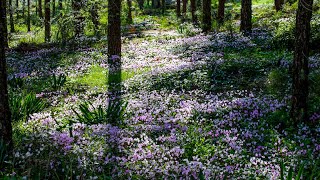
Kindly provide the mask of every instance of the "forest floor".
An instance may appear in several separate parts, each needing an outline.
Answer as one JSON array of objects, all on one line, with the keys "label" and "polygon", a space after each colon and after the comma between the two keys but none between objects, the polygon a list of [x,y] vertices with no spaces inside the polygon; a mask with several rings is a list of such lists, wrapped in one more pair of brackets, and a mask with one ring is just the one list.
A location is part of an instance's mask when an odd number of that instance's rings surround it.
[{"label": "forest floor", "polygon": [[[254,29],[252,35],[247,37],[235,32],[217,32],[203,35],[198,29],[188,29],[189,37],[182,33],[187,31],[182,29],[167,31],[149,30],[141,37],[123,38],[122,74],[123,102],[129,103],[125,107],[122,127],[117,127],[104,122],[93,124],[79,123],[79,115],[85,115],[80,109],[81,105],[90,104],[89,111],[93,117],[98,109],[108,109],[108,66],[105,46],[79,48],[74,50],[50,48],[25,52],[12,51],[8,53],[9,75],[13,97],[33,91],[37,97],[47,102],[46,108],[14,124],[15,154],[12,171],[21,176],[64,179],[68,177],[75,177],[79,179],[106,179],[110,178],[155,179],[167,178],[200,179],[230,179],[261,178],[274,179],[279,178],[282,168],[286,177],[291,166],[296,175],[302,166],[305,174],[315,173],[319,171],[320,137],[320,117],[318,104],[319,100],[317,85],[311,83],[311,119],[316,126],[301,124],[296,128],[290,126],[288,114],[290,106],[290,78],[289,69],[292,59],[292,52],[281,49],[271,49],[270,44],[271,35],[266,30]],[[315,53],[310,59],[311,77],[315,78],[319,77],[320,55]],[[63,75],[67,78],[65,82],[54,80]]]}]

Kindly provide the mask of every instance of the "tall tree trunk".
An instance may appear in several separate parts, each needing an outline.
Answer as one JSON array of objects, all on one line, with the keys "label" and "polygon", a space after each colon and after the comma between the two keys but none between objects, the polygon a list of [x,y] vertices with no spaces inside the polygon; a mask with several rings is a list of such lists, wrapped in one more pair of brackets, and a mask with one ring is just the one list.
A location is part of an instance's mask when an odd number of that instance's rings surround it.
[{"label": "tall tree trunk", "polygon": [[17,18],[19,18],[19,0],[16,0],[15,5],[16,10]]},{"label": "tall tree trunk", "polygon": [[183,16],[186,16],[187,8],[187,6],[188,0],[182,0],[183,3],[182,8],[182,12]]},{"label": "tall tree trunk", "polygon": [[181,1],[180,0],[176,0],[176,11],[177,17],[181,17]]},{"label": "tall tree trunk", "polygon": [[10,32],[13,33],[15,32],[14,23],[13,15],[14,11],[13,13],[14,10],[13,9],[12,0],[9,0],[9,8],[10,22]]},{"label": "tall tree trunk", "polygon": [[0,9],[2,14],[0,14],[1,15],[0,17],[3,22],[2,26],[3,26],[1,31],[2,33],[3,38],[4,42],[4,47],[7,48],[8,48],[8,32],[7,23],[7,19],[6,15],[7,17],[6,7],[7,3],[6,0],[0,0],[0,3],[3,8],[4,9]]},{"label": "tall tree trunk", "polygon": [[211,21],[211,0],[203,0],[203,32],[207,32],[211,31],[212,22]]},{"label": "tall tree trunk", "polygon": [[24,19],[25,17],[25,0],[23,0],[22,3],[22,15]]},{"label": "tall tree trunk", "polygon": [[52,0],[52,17],[54,17],[56,12],[56,0]]},{"label": "tall tree trunk", "polygon": [[275,7],[276,11],[280,11],[282,9],[284,2],[284,0],[274,0]]},{"label": "tall tree trunk", "polygon": [[[110,96],[110,102],[108,103],[120,103],[121,99],[121,43],[121,0],[109,0],[108,5],[109,12],[108,13],[108,49],[108,60],[109,66],[108,85],[108,89]],[[117,119],[113,119],[111,120],[111,124],[118,125],[118,122],[119,123]]]},{"label": "tall tree trunk", "polygon": [[155,8],[160,8],[160,0],[152,0],[152,7]]},{"label": "tall tree trunk", "polygon": [[50,42],[51,31],[50,18],[50,0],[45,0],[45,42]]},{"label": "tall tree trunk", "polygon": [[81,8],[82,4],[82,0],[78,1],[80,0],[72,0],[72,6],[75,19],[74,25],[75,27],[75,37],[79,37],[82,33],[83,35],[83,28],[82,24],[83,18],[80,13]]},{"label": "tall tree trunk", "polygon": [[197,23],[196,8],[197,7],[196,4],[196,0],[190,0],[191,12],[192,17],[192,21],[193,23]]},{"label": "tall tree trunk", "polygon": [[165,12],[166,7],[166,3],[165,0],[162,0],[161,2],[162,10],[162,14],[166,13]]},{"label": "tall tree trunk", "polygon": [[138,0],[138,5],[140,10],[143,10],[144,2],[144,0]]},{"label": "tall tree trunk", "polygon": [[225,4],[226,0],[219,0],[218,9],[218,14],[217,19],[218,23],[223,23],[224,19],[225,9]]},{"label": "tall tree trunk", "polygon": [[31,3],[30,5],[30,0],[27,0],[27,8],[28,12],[27,17],[27,24],[28,32],[32,31],[31,30],[31,19],[30,14],[31,13],[30,10]]},{"label": "tall tree trunk", "polygon": [[62,0],[59,0],[59,10],[61,11],[63,8]]},{"label": "tall tree trunk", "polygon": [[128,11],[127,18],[127,22],[128,24],[132,24],[133,23],[132,16],[132,0],[127,0]]},{"label": "tall tree trunk", "polygon": [[246,33],[244,34],[251,33],[252,29],[252,0],[242,0],[241,3],[241,18],[240,31]]},{"label": "tall tree trunk", "polygon": [[290,114],[291,118],[296,126],[300,121],[308,122],[308,105],[307,103],[309,91],[309,85],[308,81],[309,69],[308,65],[309,47],[310,32],[311,26],[310,28],[310,23],[312,16],[312,12],[313,0],[299,0],[298,8],[296,18],[295,46],[293,65],[292,71],[293,81],[292,88],[293,86],[292,103]]},{"label": "tall tree trunk", "polygon": [[98,36],[99,36],[99,18],[98,11],[97,7],[96,2],[94,2],[91,7],[91,12],[90,10],[92,21],[92,22],[94,25],[95,31],[95,35]]},{"label": "tall tree trunk", "polygon": [[3,140],[5,144],[9,144],[9,147],[12,147],[12,129],[10,113],[8,92],[7,81],[6,59],[5,58],[5,49],[6,45],[5,45],[7,33],[6,30],[7,27],[6,22],[7,24],[6,17],[6,0],[1,0],[0,3],[0,56],[0,139],[2,139]]},{"label": "tall tree trunk", "polygon": [[42,5],[42,0],[38,0],[38,13],[40,18],[43,18]]}]

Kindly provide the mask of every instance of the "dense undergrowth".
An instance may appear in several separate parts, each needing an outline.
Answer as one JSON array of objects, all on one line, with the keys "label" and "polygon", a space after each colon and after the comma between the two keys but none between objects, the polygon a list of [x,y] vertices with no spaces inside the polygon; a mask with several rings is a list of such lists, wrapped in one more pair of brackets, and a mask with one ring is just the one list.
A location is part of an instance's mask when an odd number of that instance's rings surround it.
[{"label": "dense undergrowth", "polygon": [[[274,11],[262,6],[256,6],[257,18],[253,26],[257,27],[248,38],[237,32],[236,20],[231,20],[215,32],[205,35],[188,23],[182,24],[177,28],[166,19],[149,16],[144,16],[158,22],[165,31],[148,31],[137,36],[132,36],[124,39],[122,80],[123,98],[121,104],[109,104],[107,88],[109,74],[104,38],[93,40],[89,47],[85,37],[83,45],[73,51],[61,48],[27,49],[19,48],[8,53],[10,95],[11,109],[14,116],[14,138],[15,146],[12,158],[3,156],[4,145],[0,146],[0,160],[3,165],[1,175],[7,179],[176,179],[270,179],[289,178],[320,179],[319,159],[320,149],[320,83],[320,56],[318,51],[313,51],[310,60],[310,124],[301,124],[297,127],[293,127],[288,116],[291,90],[290,68],[293,56],[289,46],[292,39],[290,26],[284,24],[294,24],[285,18],[293,18],[293,13],[289,13],[290,7],[270,17]],[[109,120],[118,116],[122,122],[120,127],[109,124]],[[320,31],[314,33],[313,42],[319,42]],[[314,30],[320,25],[316,15],[313,20]],[[116,106],[122,106],[121,111],[112,111]],[[272,23],[274,17],[279,20]]]}]

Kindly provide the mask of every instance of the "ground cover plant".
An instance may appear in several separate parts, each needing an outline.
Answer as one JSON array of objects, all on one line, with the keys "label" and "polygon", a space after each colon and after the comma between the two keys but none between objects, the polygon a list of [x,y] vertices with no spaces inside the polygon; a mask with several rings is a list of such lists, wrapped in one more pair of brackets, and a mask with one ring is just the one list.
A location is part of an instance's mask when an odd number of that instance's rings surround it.
[{"label": "ground cover plant", "polygon": [[[78,4],[66,1],[51,2],[51,41],[44,38],[43,17],[39,17],[39,1],[31,5],[31,31],[27,33],[27,13],[23,16],[24,1],[17,1],[19,5],[14,15],[15,32],[9,33],[9,43],[6,54],[8,94],[8,104],[11,112],[12,144],[0,140],[0,177],[4,179],[277,179],[320,179],[320,98],[319,3],[315,1],[311,24],[310,53],[308,59],[309,80],[308,107],[309,121],[294,122],[290,116],[292,100],[295,37],[294,30],[298,2],[286,2],[280,11],[276,11],[272,1],[252,1],[252,32],[239,31],[241,18],[241,1],[225,1],[225,14],[223,23],[212,18],[209,32],[202,32],[202,1],[196,1],[196,11],[192,13],[192,4],[189,12],[177,11],[175,1],[163,1],[157,6],[157,1],[129,1],[122,4],[121,19],[121,54],[110,54],[110,22],[107,17],[112,1],[89,0]],[[218,7],[221,1],[212,1],[212,17],[219,17]],[[8,22],[12,12],[8,8]]]}]

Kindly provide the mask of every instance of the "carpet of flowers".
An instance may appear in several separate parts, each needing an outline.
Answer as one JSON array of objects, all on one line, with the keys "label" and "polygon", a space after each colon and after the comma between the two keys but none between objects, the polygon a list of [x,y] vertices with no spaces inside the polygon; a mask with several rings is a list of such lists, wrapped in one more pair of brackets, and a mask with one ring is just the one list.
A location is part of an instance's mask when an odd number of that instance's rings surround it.
[{"label": "carpet of flowers", "polygon": [[[245,37],[239,34],[230,35],[223,32],[206,35],[200,34],[190,37],[181,37],[175,33],[150,40],[136,39],[123,45],[123,70],[138,71],[143,68],[148,69],[123,82],[124,92],[123,99],[128,102],[125,117],[125,127],[118,127],[107,124],[86,125],[78,122],[73,109],[77,110],[79,104],[84,101],[91,101],[94,107],[106,106],[109,97],[106,89],[97,87],[83,87],[84,91],[68,91],[66,87],[56,91],[47,89],[38,92],[37,96],[47,100],[51,106],[41,112],[33,114],[28,120],[15,127],[16,145],[11,176],[37,177],[40,171],[42,178],[103,179],[109,178],[122,179],[157,179],[161,177],[165,179],[189,179],[258,178],[277,179],[280,175],[280,161],[285,161],[287,165],[296,168],[303,163],[308,168],[320,160],[320,125],[310,127],[305,124],[300,124],[298,129],[292,131],[283,128],[281,123],[270,123],[276,119],[281,119],[290,109],[290,96],[276,97],[253,85],[243,86],[236,85],[243,74],[226,74],[232,84],[216,82],[224,81],[222,71],[227,68],[231,61],[241,67],[257,62],[253,59],[242,57],[227,59],[225,49],[241,50],[258,47],[250,37]],[[64,49],[52,48],[31,52],[21,56],[11,51],[8,61],[11,72],[9,78],[20,77],[32,82],[54,74],[67,74],[69,79],[85,75],[91,66],[96,65],[108,69],[106,50],[90,48],[78,50],[78,55],[63,57]],[[320,65],[319,55],[310,59],[310,66],[314,72]],[[290,59],[281,59],[280,68],[288,68]],[[320,121],[320,113],[313,113],[311,118],[315,123]],[[257,37],[267,38],[258,32]],[[254,79],[253,82],[259,83],[262,79]],[[261,74],[269,69],[262,69]],[[51,56],[58,53],[61,56]],[[273,62],[266,60],[266,64]]]}]

